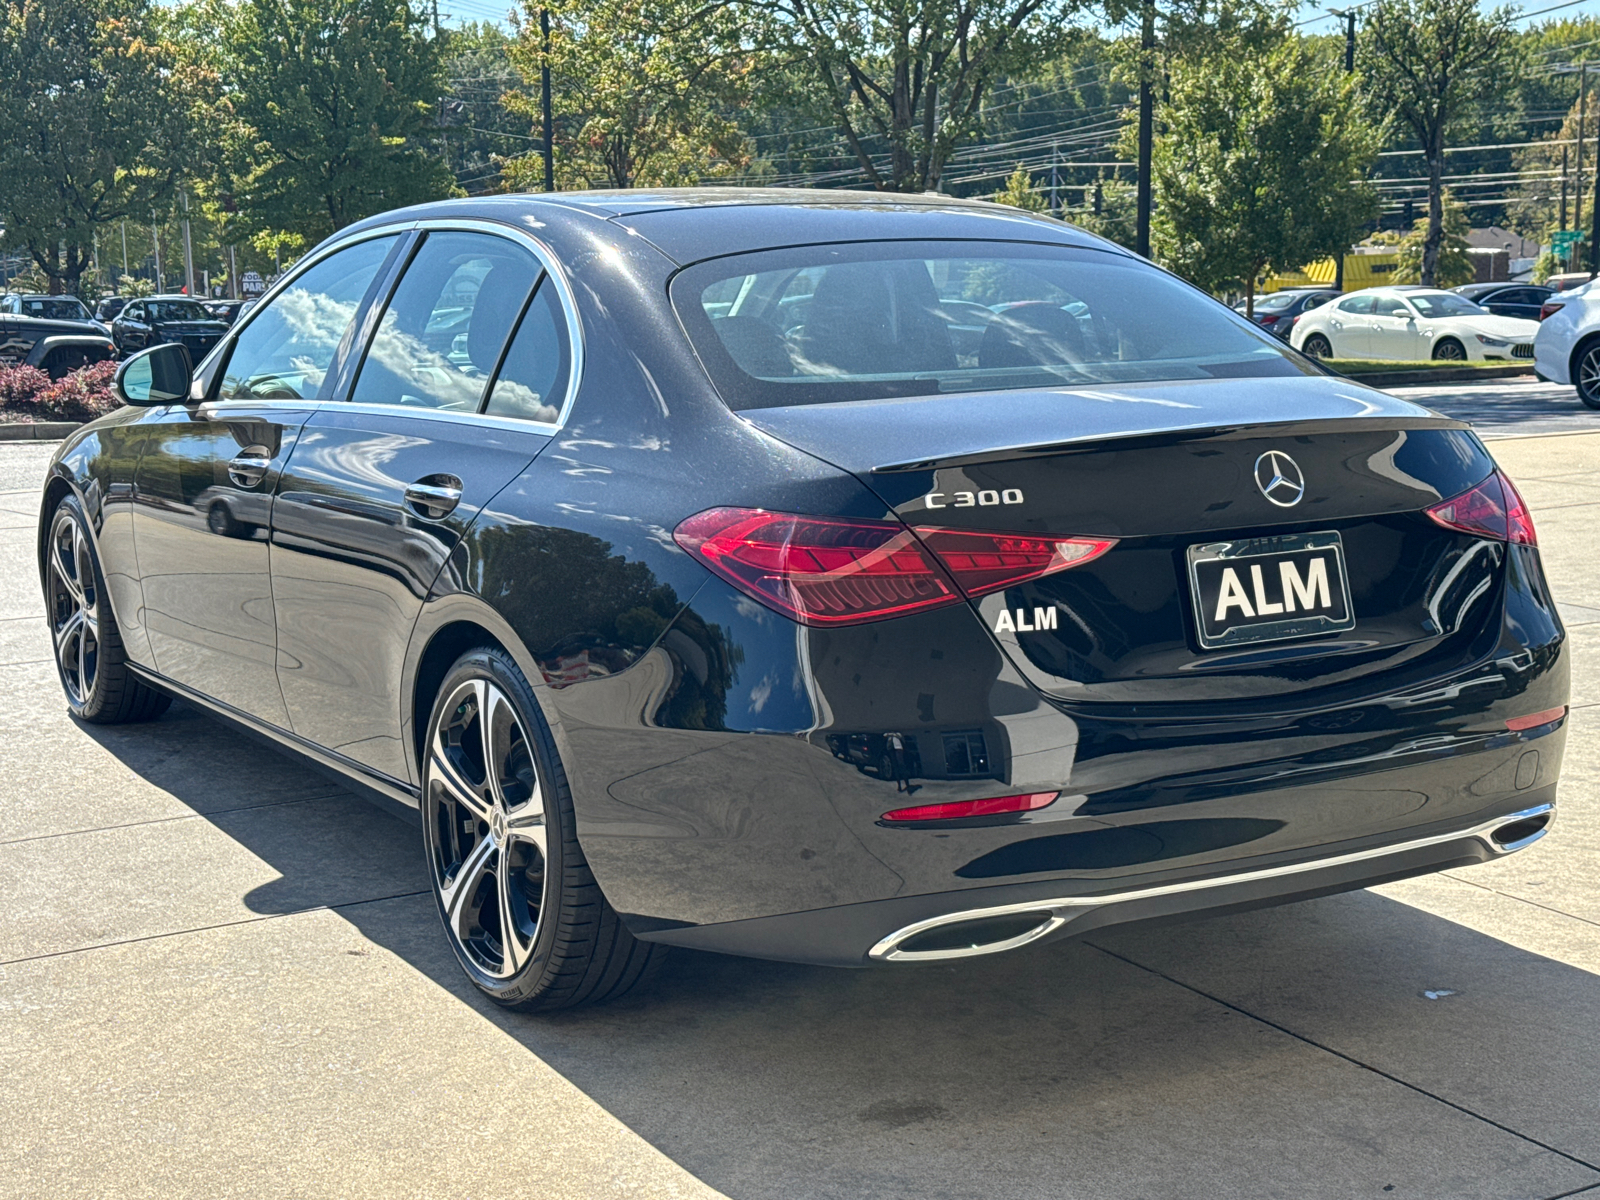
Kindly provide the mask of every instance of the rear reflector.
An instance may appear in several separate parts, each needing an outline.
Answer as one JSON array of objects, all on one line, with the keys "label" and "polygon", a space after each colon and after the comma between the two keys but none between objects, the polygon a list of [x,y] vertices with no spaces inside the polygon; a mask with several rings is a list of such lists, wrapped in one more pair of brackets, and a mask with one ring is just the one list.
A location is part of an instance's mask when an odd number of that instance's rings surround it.
[{"label": "rear reflector", "polygon": [[1518,732],[1553,723],[1564,717],[1567,711],[1567,706],[1564,705],[1522,717],[1506,719],[1505,724],[1508,730]]},{"label": "rear reflector", "polygon": [[1455,530],[1490,537],[1515,544],[1537,545],[1536,533],[1527,507],[1512,483],[1502,472],[1496,471],[1474,488],[1426,509],[1427,515],[1440,525]]},{"label": "rear reflector", "polygon": [[1115,539],[1058,539],[940,529],[912,531],[895,521],[797,516],[756,509],[716,508],[689,517],[674,530],[674,541],[724,579],[763,604],[807,625],[828,626],[879,620],[955,603],[1088,562],[1115,546]]},{"label": "rear reflector", "polygon": [[1051,791],[967,801],[940,803],[905,808],[884,813],[880,819],[888,821],[912,821],[943,820],[1026,812],[1041,809],[1054,802],[1060,792]]}]

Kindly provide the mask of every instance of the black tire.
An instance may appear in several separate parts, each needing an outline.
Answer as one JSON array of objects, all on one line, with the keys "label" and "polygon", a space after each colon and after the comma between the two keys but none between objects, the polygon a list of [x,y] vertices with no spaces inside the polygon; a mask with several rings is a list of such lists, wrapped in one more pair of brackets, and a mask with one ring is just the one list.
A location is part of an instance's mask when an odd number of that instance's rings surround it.
[{"label": "black tire", "polygon": [[130,671],[86,516],[77,496],[69,495],[61,500],[52,516],[45,549],[44,584],[56,666],[71,711],[78,719],[97,724],[113,724],[149,720],[161,715],[171,703],[171,696],[136,679]]},{"label": "black tire", "polygon": [[611,1001],[652,978],[665,958],[668,948],[635,940],[600,891],[577,840],[570,790],[557,750],[526,679],[513,660],[501,650],[484,647],[463,654],[444,678],[424,733],[421,800],[426,863],[446,937],[467,976],[482,993],[499,1005],[519,1011],[548,1011]]},{"label": "black tire", "polygon": [[1571,359],[1570,377],[1576,389],[1579,400],[1588,408],[1600,410],[1600,338],[1591,338],[1580,344]]},{"label": "black tire", "polygon": [[1467,353],[1463,344],[1455,338],[1444,338],[1434,345],[1431,358],[1436,361],[1463,362],[1467,361]]},{"label": "black tire", "polygon": [[212,533],[219,536],[230,537],[239,532],[239,526],[225,503],[219,500],[212,504],[207,513],[207,526]]},{"label": "black tire", "polygon": [[1331,358],[1333,354],[1333,349],[1329,340],[1323,334],[1311,334],[1304,339],[1301,349],[1303,353],[1312,358],[1321,359]]}]

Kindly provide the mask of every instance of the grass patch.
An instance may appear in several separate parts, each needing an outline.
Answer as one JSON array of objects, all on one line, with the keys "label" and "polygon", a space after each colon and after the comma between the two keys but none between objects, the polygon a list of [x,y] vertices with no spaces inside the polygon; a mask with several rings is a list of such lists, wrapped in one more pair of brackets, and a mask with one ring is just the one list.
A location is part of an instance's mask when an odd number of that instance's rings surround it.
[{"label": "grass patch", "polygon": [[1523,366],[1530,373],[1533,369],[1532,360],[1453,361],[1445,360],[1372,360],[1329,358],[1321,360],[1323,364],[1340,373],[1353,376],[1363,374],[1414,371],[1502,368],[1509,366]]}]

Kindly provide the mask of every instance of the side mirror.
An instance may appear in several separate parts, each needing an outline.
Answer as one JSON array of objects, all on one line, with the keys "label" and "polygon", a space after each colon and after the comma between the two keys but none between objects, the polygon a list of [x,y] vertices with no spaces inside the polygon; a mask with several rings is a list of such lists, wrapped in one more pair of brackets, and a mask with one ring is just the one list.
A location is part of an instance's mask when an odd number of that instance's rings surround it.
[{"label": "side mirror", "polygon": [[114,389],[124,403],[134,406],[159,406],[187,401],[193,378],[193,365],[187,348],[180,344],[172,343],[146,349],[124,361],[118,369],[114,378]]}]

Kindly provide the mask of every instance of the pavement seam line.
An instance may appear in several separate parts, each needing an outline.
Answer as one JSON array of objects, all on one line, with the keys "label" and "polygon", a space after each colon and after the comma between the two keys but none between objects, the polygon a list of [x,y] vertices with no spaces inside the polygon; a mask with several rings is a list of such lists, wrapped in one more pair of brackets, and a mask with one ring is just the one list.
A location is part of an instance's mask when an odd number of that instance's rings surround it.
[{"label": "pavement seam line", "polygon": [[1600,1184],[1591,1184],[1547,1198],[1547,1200],[1567,1200],[1567,1198],[1582,1195],[1600,1190]]},{"label": "pavement seam line", "polygon": [[0,840],[0,847],[101,832],[134,828],[158,824],[203,819],[250,811],[308,803],[350,794],[337,789],[322,795],[315,795],[209,811],[204,813],[196,812],[100,827],[93,827],[4,840]]},{"label": "pavement seam line", "polygon": [[[1467,1107],[1319,1041],[1166,973],[1091,942],[1085,942],[1094,949],[1135,968],[1144,971],[1315,1048],[1470,1117],[1582,1167],[1600,1173],[1600,1166],[1519,1131]],[[1589,1190],[1600,1185],[1598,1181],[1579,1190]]]},{"label": "pavement seam line", "polygon": [[1449,879],[1519,903],[1523,903],[1554,915],[1558,915],[1596,927],[1600,927],[1599,921],[1550,906],[1529,898],[1470,880],[1448,870],[1440,873]]},{"label": "pavement seam line", "polygon": [[0,961],[2,967],[96,951],[102,949],[135,944],[242,926],[320,912],[336,912],[347,908],[431,894],[431,888],[327,905],[317,905],[282,913],[262,914],[238,920],[153,934],[26,956]]}]

